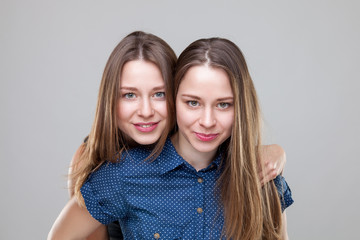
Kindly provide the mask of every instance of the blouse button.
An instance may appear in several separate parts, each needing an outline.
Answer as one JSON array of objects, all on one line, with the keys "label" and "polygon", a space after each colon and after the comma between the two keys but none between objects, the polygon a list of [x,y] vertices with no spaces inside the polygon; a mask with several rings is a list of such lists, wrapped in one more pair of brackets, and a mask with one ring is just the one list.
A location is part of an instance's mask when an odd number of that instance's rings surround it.
[{"label": "blouse button", "polygon": [[197,211],[200,215],[203,211],[203,209],[201,208],[197,208]]},{"label": "blouse button", "polygon": [[159,239],[160,238],[160,234],[159,233],[155,233],[154,236],[155,239]]},{"label": "blouse button", "polygon": [[203,182],[203,178],[199,178],[197,179],[198,183],[202,183]]}]

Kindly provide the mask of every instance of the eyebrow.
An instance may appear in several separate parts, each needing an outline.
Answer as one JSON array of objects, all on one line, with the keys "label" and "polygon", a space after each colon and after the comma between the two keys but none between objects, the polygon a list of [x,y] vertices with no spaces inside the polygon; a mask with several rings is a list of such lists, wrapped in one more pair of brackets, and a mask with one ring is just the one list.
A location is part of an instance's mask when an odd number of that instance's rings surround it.
[{"label": "eyebrow", "polygon": [[229,100],[233,101],[234,98],[232,97],[226,97],[217,99],[219,101],[224,101]]},{"label": "eyebrow", "polygon": [[[120,90],[136,91],[138,90],[137,88],[124,86],[125,87],[121,87]],[[153,88],[152,91],[163,90],[165,89],[165,86],[157,86]]]},{"label": "eyebrow", "polygon": [[[199,100],[200,100],[200,97],[194,95],[188,94],[182,94],[181,97],[185,97],[194,99]],[[215,100],[220,101],[233,100],[233,97],[232,97],[228,96],[230,97],[225,97],[217,99]]]},{"label": "eyebrow", "polygon": [[124,86],[126,87],[121,87],[120,90],[124,90],[135,91],[137,90],[137,88],[129,87]]},{"label": "eyebrow", "polygon": [[154,91],[159,90],[164,90],[165,89],[165,85],[161,85],[163,86],[158,86],[153,88],[153,90],[156,90]]},{"label": "eyebrow", "polygon": [[194,98],[192,99],[200,100],[200,98],[194,95],[186,94],[182,94],[181,97]]}]

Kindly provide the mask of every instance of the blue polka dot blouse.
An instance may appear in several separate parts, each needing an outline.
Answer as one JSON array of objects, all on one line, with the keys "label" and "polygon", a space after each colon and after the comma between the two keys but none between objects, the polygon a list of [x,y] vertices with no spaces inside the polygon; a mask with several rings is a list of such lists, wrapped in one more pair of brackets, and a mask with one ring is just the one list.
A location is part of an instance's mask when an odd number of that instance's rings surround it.
[{"label": "blue polka dot blouse", "polygon": [[[168,138],[161,154],[153,161],[144,161],[149,154],[150,150],[143,148],[137,148],[130,150],[124,159],[116,163],[105,163],[97,171],[93,172],[81,189],[87,209],[94,218],[103,224],[108,224],[114,221],[119,221],[125,239],[220,239],[224,221],[222,209],[219,203],[220,195],[215,189],[216,181],[220,175],[219,167],[221,156],[217,157],[208,167],[198,172],[179,155]],[[274,181],[277,187],[283,210],[293,203],[290,189],[282,176],[278,176]]]}]

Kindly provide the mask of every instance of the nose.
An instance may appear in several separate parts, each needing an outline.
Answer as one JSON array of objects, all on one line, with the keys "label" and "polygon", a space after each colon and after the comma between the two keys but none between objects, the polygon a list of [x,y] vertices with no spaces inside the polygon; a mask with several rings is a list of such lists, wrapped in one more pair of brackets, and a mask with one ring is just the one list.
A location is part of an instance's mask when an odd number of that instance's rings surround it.
[{"label": "nose", "polygon": [[212,107],[206,107],[202,112],[199,120],[199,124],[204,127],[206,128],[210,128],[216,125],[216,121],[214,113],[214,110],[210,108]]},{"label": "nose", "polygon": [[154,115],[154,110],[150,99],[144,98],[140,103],[139,109],[138,110],[138,114],[143,117],[146,118],[148,118]]}]

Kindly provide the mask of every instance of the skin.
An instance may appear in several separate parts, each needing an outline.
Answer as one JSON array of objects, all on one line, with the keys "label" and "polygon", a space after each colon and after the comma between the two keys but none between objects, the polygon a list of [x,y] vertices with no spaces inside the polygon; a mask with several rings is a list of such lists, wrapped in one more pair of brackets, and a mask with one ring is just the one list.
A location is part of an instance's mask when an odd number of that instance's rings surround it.
[{"label": "skin", "polygon": [[185,75],[180,85],[176,99],[177,122],[179,130],[173,139],[176,139],[175,147],[177,147],[177,152],[198,171],[208,166],[212,161],[219,147],[224,141],[230,137],[232,129],[234,116],[233,99],[233,94],[228,77],[225,71],[221,69],[204,66],[197,66],[189,69]]},{"label": "skin", "polygon": [[[163,80],[159,81],[159,70],[154,64],[144,61],[139,60],[129,62],[125,65],[122,75],[120,87],[121,96],[118,102],[118,112],[119,128],[131,139],[135,140],[138,144],[151,144],[157,141],[160,137],[159,133],[164,130],[167,115],[166,110],[166,102],[162,100],[163,84]],[[92,217],[87,210],[79,206],[73,196],[74,184],[70,178],[68,184],[71,198],[59,215],[53,225],[47,239],[108,239],[106,227]],[[264,173],[258,173],[264,175],[264,179],[272,179],[275,177],[274,172],[281,171],[285,162],[285,152],[279,145],[268,145],[263,147],[264,160],[267,167]],[[79,160],[84,145],[81,145],[73,157],[69,174],[76,170],[76,167],[82,164]],[[150,131],[144,131],[134,126],[140,122],[145,124],[151,122],[159,122],[157,127]],[[206,164],[199,161],[195,168],[200,169]],[[149,84],[145,83],[144,79],[149,80]],[[208,151],[208,148],[203,148],[204,152]],[[205,117],[203,124],[207,125]],[[208,156],[215,154],[212,151]],[[225,135],[220,138],[222,142]]]},{"label": "skin", "polygon": [[[273,179],[277,176],[281,174],[282,176],[286,162],[286,154],[283,148],[280,146],[276,144],[272,144],[270,145],[263,145],[259,148],[261,148],[260,157],[262,162],[263,160],[264,164],[264,172],[260,171],[258,174],[262,185],[263,185],[267,182]],[[277,159],[277,161],[274,160]]]},{"label": "skin", "polygon": [[93,233],[97,228],[101,227],[101,223],[94,219],[86,209],[79,206],[73,196],[63,209],[57,218],[48,235],[48,239],[58,240],[66,239],[68,240],[85,239]]},{"label": "skin", "polygon": [[120,91],[120,96],[117,109],[118,124],[121,131],[130,139],[142,145],[154,144],[160,137],[166,127],[167,113],[165,94],[165,87],[161,72],[155,64],[140,60],[127,62],[124,66],[121,76]]},{"label": "skin", "polygon": [[[69,210],[67,211],[63,210],[61,214],[58,216],[58,220],[59,218],[58,224],[62,224],[66,223],[61,220],[64,219],[63,215],[70,214],[74,214],[76,219],[76,212],[71,212],[71,209],[75,209],[80,215],[84,213],[84,212],[79,210],[84,210],[88,213],[89,212],[85,209],[80,209],[76,208],[73,204],[77,205],[76,201],[73,201],[76,199],[73,199],[74,195],[74,187],[75,183],[72,180],[72,178],[68,178],[68,187],[69,195],[71,199],[69,203],[67,205]],[[109,239],[108,233],[107,229],[105,225],[100,224],[92,233],[85,235],[86,237],[87,235],[86,240],[105,240]],[[81,162],[79,161],[80,157],[81,154],[84,148],[84,147],[83,143],[77,150],[72,158],[69,170],[69,176],[74,172]],[[54,229],[50,231],[54,233],[60,232],[61,234],[61,228],[60,230]],[[90,216],[93,220],[97,221]],[[55,224],[54,224],[53,228],[54,228]],[[61,239],[60,237],[57,239]]]},{"label": "skin", "polygon": [[[172,138],[173,143],[178,153],[191,165],[198,171],[209,166],[214,158],[219,147],[226,139],[230,137],[234,119],[233,96],[229,78],[224,70],[219,68],[213,68],[206,65],[191,67],[184,76],[180,84],[176,99],[176,113],[177,117],[178,131]],[[282,215],[282,235],[284,239],[288,239],[286,216],[285,211]],[[211,134],[207,137],[201,134]]]}]

